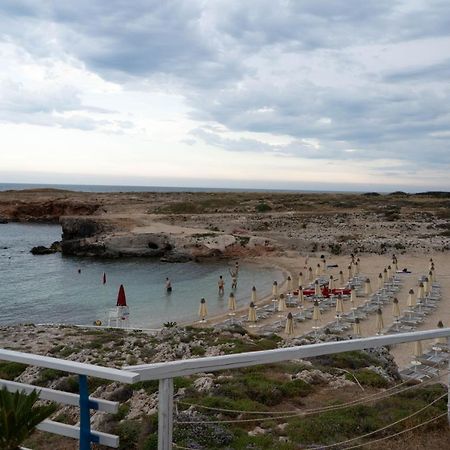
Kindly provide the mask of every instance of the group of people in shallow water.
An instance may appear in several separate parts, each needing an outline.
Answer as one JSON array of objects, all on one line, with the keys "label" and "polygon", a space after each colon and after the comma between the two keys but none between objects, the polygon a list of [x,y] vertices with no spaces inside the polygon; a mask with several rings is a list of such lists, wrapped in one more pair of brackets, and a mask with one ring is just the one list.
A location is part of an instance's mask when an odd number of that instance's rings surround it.
[{"label": "group of people in shallow water", "polygon": [[[231,286],[232,290],[237,288],[237,284],[239,271],[239,262],[235,262],[235,266],[233,269],[229,269],[230,276],[232,281]],[[225,281],[222,275],[219,276],[218,285],[218,294],[220,295],[224,295]],[[168,276],[167,278],[166,276],[165,287],[166,291],[168,294],[172,292],[172,285],[171,281]]]}]

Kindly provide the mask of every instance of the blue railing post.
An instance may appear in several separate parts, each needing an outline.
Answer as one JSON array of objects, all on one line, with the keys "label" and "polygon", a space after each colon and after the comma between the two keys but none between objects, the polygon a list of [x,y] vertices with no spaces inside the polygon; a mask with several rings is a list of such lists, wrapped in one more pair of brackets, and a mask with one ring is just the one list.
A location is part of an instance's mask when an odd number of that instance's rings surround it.
[{"label": "blue railing post", "polygon": [[91,450],[91,441],[95,440],[91,434],[90,421],[90,411],[91,403],[89,399],[89,395],[88,384],[86,375],[79,375],[79,394],[80,416],[80,429],[79,450]]}]

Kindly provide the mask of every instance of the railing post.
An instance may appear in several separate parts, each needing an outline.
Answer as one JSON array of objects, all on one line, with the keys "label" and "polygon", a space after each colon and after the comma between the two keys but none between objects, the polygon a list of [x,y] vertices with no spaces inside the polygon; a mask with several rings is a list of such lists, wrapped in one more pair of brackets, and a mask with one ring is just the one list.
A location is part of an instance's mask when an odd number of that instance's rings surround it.
[{"label": "railing post", "polygon": [[[447,414],[449,426],[450,424],[450,359],[449,357],[448,368],[448,407],[448,414]],[[447,339],[447,351],[450,351],[450,335]]]},{"label": "railing post", "polygon": [[91,442],[90,415],[89,394],[88,389],[87,376],[83,375],[79,375],[79,394],[80,416],[80,429],[79,450],[90,450],[91,448],[90,442]]},{"label": "railing post", "polygon": [[159,395],[158,418],[158,450],[172,450],[173,417],[173,378],[168,378],[159,380]]}]

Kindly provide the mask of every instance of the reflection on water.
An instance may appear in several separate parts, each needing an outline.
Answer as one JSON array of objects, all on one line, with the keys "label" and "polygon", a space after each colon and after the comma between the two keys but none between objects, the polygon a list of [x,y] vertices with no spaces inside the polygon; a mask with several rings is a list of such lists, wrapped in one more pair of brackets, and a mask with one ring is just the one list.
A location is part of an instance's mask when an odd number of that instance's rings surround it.
[{"label": "reflection on water", "polygon": [[[29,252],[33,246],[42,245],[48,246],[54,241],[60,239],[61,229],[56,225],[14,224],[0,224],[0,323],[46,323],[50,322],[82,324],[92,324],[95,319],[105,320],[107,310],[115,306],[119,284],[124,284],[131,315],[130,320],[132,326],[155,327],[166,321],[187,321],[196,319],[200,297],[206,297],[210,314],[226,311],[228,294],[232,285],[228,270],[234,263],[219,262],[172,264],[140,258],[113,260],[67,257],[58,254],[35,256]],[[259,267],[240,263],[238,288],[235,292],[238,307],[248,304],[251,288],[254,284],[260,293],[269,293],[274,280],[282,281],[282,273],[276,269]],[[225,297],[217,296],[217,282],[221,274],[225,280]],[[171,278],[173,290],[169,295],[165,288],[165,277]],[[103,272],[107,273],[107,284],[102,284]]]}]

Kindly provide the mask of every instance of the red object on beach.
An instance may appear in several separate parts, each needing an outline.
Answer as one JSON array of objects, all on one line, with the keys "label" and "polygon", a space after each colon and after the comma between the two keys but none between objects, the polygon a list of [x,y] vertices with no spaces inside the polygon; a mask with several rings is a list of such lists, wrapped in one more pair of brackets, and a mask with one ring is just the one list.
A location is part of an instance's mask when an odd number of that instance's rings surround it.
[{"label": "red object on beach", "polygon": [[107,280],[105,271],[103,274],[103,284],[106,284]]},{"label": "red object on beach", "polygon": [[118,295],[117,302],[116,306],[127,306],[125,292],[123,284],[122,286],[121,284],[119,290]]}]

